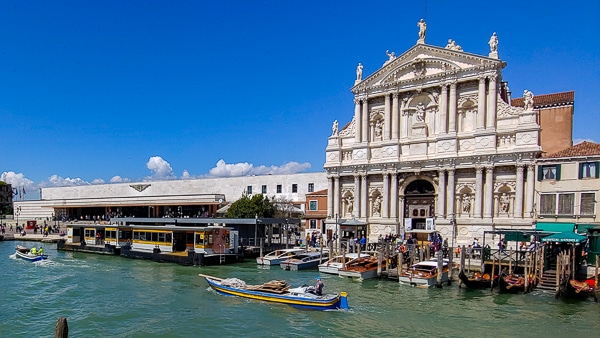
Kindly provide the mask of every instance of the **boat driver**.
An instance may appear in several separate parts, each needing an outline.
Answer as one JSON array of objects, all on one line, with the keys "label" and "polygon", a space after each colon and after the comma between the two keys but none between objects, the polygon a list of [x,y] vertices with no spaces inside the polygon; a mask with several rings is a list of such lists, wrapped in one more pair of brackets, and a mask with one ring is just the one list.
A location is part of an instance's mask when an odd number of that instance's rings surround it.
[{"label": "boat driver", "polygon": [[41,245],[38,250],[38,255],[43,255],[43,248]]},{"label": "boat driver", "polygon": [[320,296],[322,295],[322,291],[324,286],[323,282],[322,282],[320,277],[317,277],[316,280],[317,281],[314,287],[316,296],[317,295]]}]

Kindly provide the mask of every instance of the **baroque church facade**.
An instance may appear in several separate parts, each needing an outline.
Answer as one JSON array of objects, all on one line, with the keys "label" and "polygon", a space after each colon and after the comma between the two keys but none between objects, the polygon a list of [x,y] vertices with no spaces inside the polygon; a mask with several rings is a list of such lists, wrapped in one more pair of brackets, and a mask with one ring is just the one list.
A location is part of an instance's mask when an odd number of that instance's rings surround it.
[{"label": "baroque church facade", "polygon": [[328,181],[328,199],[327,210],[329,227],[336,226],[334,219],[356,219],[368,224],[369,240],[374,241],[380,235],[403,233],[417,229],[437,231],[453,245],[470,243],[474,237],[480,238],[484,231],[496,229],[531,229],[534,218],[535,159],[541,155],[539,113],[533,107],[533,93],[525,90],[522,107],[512,106],[508,87],[501,74],[506,63],[498,58],[496,33],[489,40],[490,52],[486,57],[466,52],[451,39],[445,48],[425,44],[425,22],[421,21],[417,44],[401,55],[388,54],[389,58],[380,69],[366,77],[362,78],[362,65],[358,64],[355,84],[352,88],[355,106],[353,119],[341,128],[334,122],[327,146],[325,167]]}]

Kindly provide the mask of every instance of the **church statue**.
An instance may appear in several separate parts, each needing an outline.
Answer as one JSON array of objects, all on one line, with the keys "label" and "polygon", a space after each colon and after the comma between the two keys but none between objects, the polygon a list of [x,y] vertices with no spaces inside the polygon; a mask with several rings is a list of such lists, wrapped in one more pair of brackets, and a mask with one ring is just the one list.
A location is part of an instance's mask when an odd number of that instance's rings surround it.
[{"label": "church statue", "polygon": [[377,215],[376,216],[380,215],[381,207],[381,195],[378,195],[373,202],[373,215]]},{"label": "church statue", "polygon": [[338,120],[334,120],[332,127],[332,136],[337,136],[338,134]]},{"label": "church statue", "polygon": [[532,92],[528,90],[525,90],[523,96],[524,108],[526,111],[534,109],[533,108],[533,98],[534,96]]},{"label": "church statue", "polygon": [[463,197],[463,212],[467,213],[467,215],[470,211],[470,205],[471,205],[469,196],[466,194],[464,194]]},{"label": "church statue", "polygon": [[417,41],[423,43],[425,42],[426,32],[427,27],[426,26],[426,22],[422,19],[421,18],[417,25],[419,28],[419,41]]},{"label": "church statue", "polygon": [[421,102],[417,104],[416,109],[416,114],[415,116],[417,121],[422,122],[424,121],[425,107],[425,105]]},{"label": "church statue", "polygon": [[394,59],[395,61],[396,55],[395,57],[395,52],[391,52],[390,54],[389,50],[386,50],[386,55],[388,56],[388,60],[383,64],[387,64],[393,61]]},{"label": "church statue", "polygon": [[346,199],[347,209],[347,214],[352,214],[353,210],[353,204],[354,198],[352,196],[348,196]]},{"label": "church statue", "polygon": [[500,210],[505,213],[508,212],[509,202],[509,198],[507,194],[505,193],[503,193],[500,198],[499,200],[500,204]]},{"label": "church statue", "polygon": [[357,79],[355,80],[360,81],[362,80],[362,73],[363,67],[361,63],[359,63],[356,69],[356,73]]},{"label": "church statue", "polygon": [[490,52],[497,52],[498,40],[496,33],[495,31],[490,38],[489,42],[488,43],[490,47]]}]

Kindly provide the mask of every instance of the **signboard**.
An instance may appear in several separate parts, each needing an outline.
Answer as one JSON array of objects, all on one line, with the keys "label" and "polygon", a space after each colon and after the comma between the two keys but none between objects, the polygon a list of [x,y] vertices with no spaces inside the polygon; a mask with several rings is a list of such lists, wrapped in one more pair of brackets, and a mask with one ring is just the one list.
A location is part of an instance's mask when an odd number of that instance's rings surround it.
[{"label": "signboard", "polygon": [[412,229],[412,218],[405,218],[404,221],[404,225],[405,231],[411,231]]},{"label": "signboard", "polygon": [[426,230],[435,230],[434,218],[426,218]]}]

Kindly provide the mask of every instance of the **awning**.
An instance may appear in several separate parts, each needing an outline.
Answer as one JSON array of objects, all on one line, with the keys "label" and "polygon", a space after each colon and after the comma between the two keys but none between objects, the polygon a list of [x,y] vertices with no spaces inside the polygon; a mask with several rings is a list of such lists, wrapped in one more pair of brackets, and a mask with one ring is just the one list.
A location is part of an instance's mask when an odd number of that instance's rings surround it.
[{"label": "awning", "polygon": [[582,242],[586,240],[586,236],[579,235],[573,232],[563,232],[559,233],[553,234],[552,235],[545,237],[540,240],[543,242],[559,242],[574,243],[578,243]]},{"label": "awning", "polygon": [[536,230],[538,231],[555,232],[559,233],[560,232],[573,232],[574,230],[575,224],[573,223],[550,222],[537,222],[536,226]]},{"label": "awning", "polygon": [[600,225],[594,224],[579,224],[577,225],[577,229],[576,233],[584,235],[587,234],[589,229],[600,229]]}]

